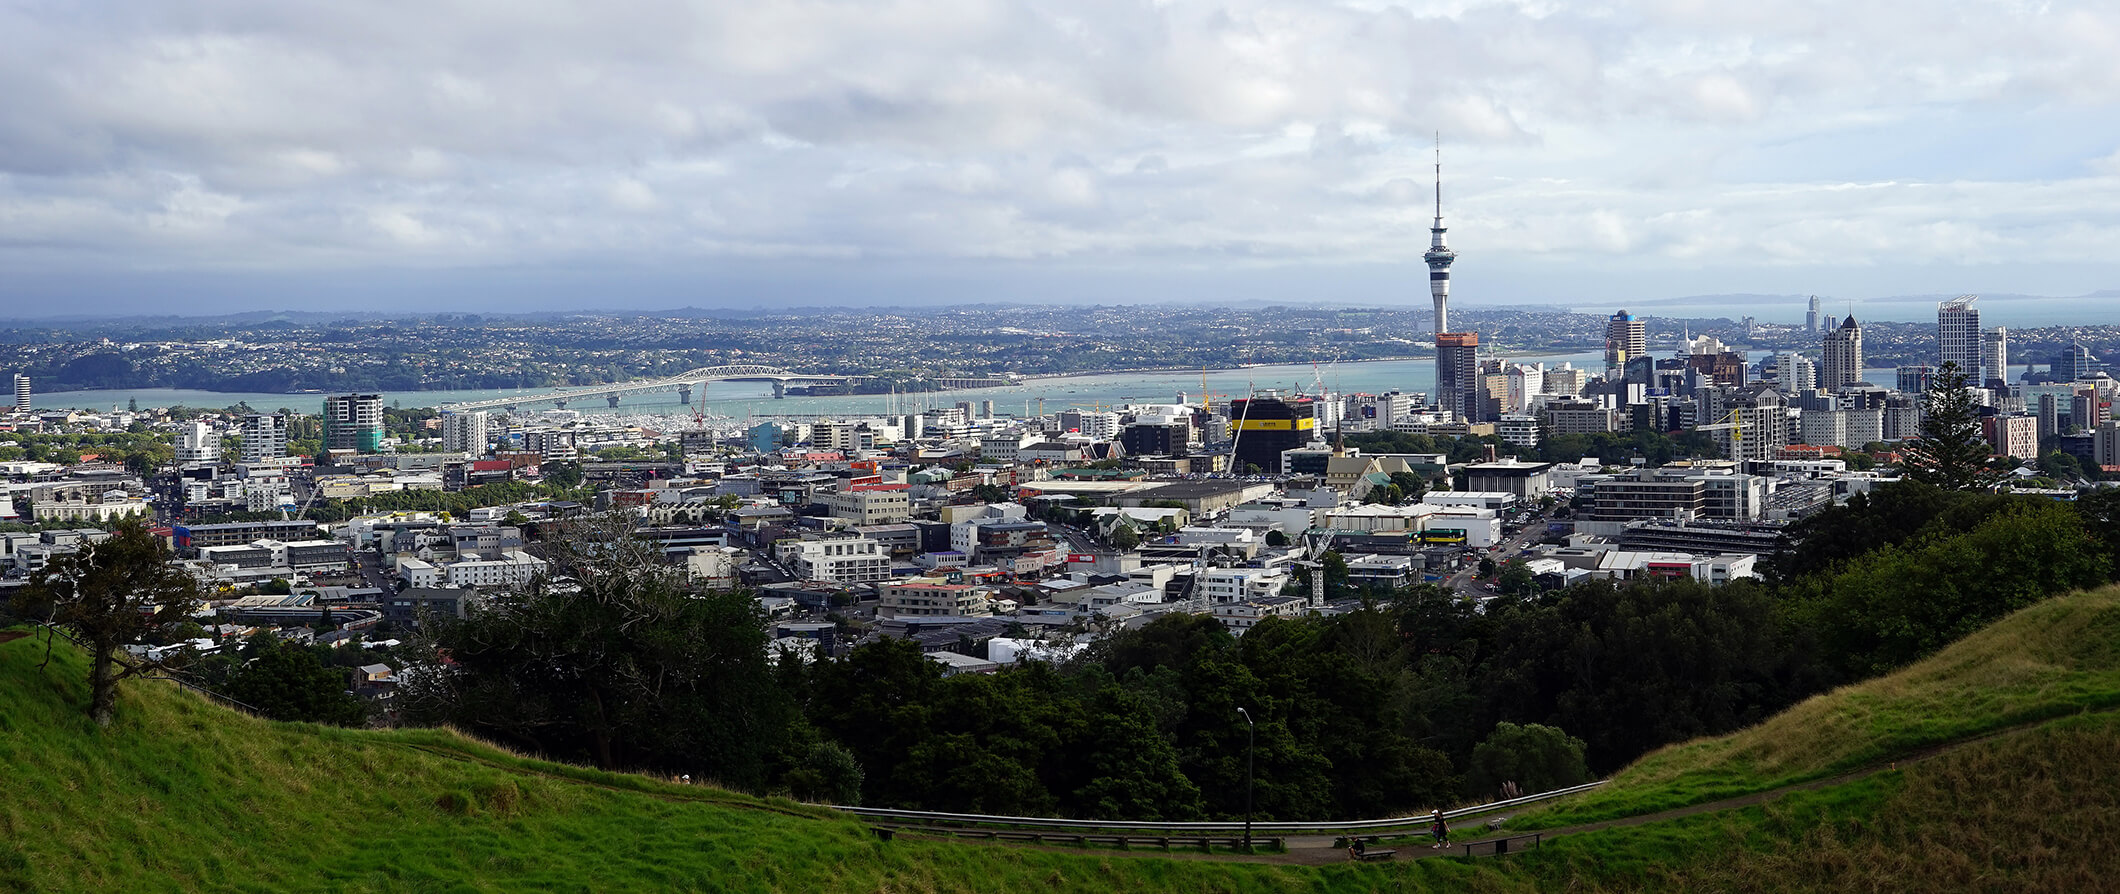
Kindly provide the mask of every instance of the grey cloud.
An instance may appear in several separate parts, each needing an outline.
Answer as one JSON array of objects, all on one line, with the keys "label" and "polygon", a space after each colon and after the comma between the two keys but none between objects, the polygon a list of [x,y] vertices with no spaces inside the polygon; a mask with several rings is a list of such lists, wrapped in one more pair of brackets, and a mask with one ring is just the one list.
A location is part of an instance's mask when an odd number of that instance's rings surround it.
[{"label": "grey cloud", "polygon": [[1409,264],[1425,240],[1431,139],[1443,130],[1453,231],[1469,278],[1482,264],[1605,263],[1636,277],[1690,269],[2096,262],[2119,236],[2120,128],[2091,140],[2059,178],[2052,155],[1998,146],[1976,169],[1956,164],[1975,145],[1949,128],[2056,127],[2030,116],[2077,120],[2093,136],[2120,103],[2120,15],[2085,5],[2043,13],[2004,3],[1963,5],[1953,19],[1926,5],[1650,3],[1603,7],[1468,2],[1450,5],[1086,1],[1057,7],[995,0],[905,0],[889,3],[393,3],[308,6],[247,0],[175,4],[123,0],[88,6],[15,5],[0,15],[0,266],[49,278],[87,269],[343,271],[373,268],[496,269],[562,264],[655,268],[759,259],[877,261],[938,267],[988,259],[1086,265]]}]

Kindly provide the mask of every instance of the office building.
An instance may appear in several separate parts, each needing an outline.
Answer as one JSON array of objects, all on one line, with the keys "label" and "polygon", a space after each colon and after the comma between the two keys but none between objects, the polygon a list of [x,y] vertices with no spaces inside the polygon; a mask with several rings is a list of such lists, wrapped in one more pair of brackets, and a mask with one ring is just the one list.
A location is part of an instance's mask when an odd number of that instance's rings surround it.
[{"label": "office building", "polygon": [[31,384],[28,375],[16,374],[14,378],[15,408],[18,412],[28,413],[31,408]]},{"label": "office building", "polygon": [[380,394],[351,394],[326,398],[323,410],[323,445],[326,450],[347,450],[365,454],[380,452],[384,431],[384,421]]},{"label": "office building", "polygon": [[2013,457],[2022,460],[2036,459],[2038,455],[2037,417],[2022,415],[1991,415],[1981,417],[1983,435],[1995,455]]},{"label": "office building", "polygon": [[1622,309],[1609,318],[1606,336],[1605,357],[1607,369],[1625,369],[1630,358],[1647,356],[1645,322]]},{"label": "office building", "polygon": [[1806,332],[1814,334],[1820,332],[1820,300],[1818,296],[1814,295],[1809,297],[1809,303],[1806,321]]},{"label": "office building", "polygon": [[442,446],[444,451],[462,453],[475,458],[485,455],[487,446],[487,432],[489,417],[486,411],[446,412],[442,414]]},{"label": "office building", "polygon": [[1466,421],[1474,421],[1478,415],[1479,391],[1477,379],[1479,368],[1477,353],[1480,338],[1476,332],[1444,333],[1437,336],[1438,354],[1436,393],[1436,404],[1439,410]]},{"label": "office building", "polygon": [[240,432],[243,462],[248,463],[268,462],[285,456],[288,440],[287,418],[276,414],[253,414],[243,418]]},{"label": "office building", "polygon": [[2120,466],[2120,422],[2107,421],[2094,429],[2093,452],[2094,463],[2102,467]]},{"label": "office building", "polygon": [[1927,365],[1899,366],[1896,372],[1896,390],[1909,395],[1922,395],[1928,391],[1933,381],[1935,368]]},{"label": "office building", "polygon": [[1250,397],[1232,400],[1230,414],[1234,443],[1233,470],[1244,473],[1250,466],[1267,473],[1279,472],[1282,452],[1306,445],[1318,436],[1316,402],[1308,397],[1283,398],[1274,392],[1259,392]]},{"label": "office building", "polygon": [[1986,380],[1983,363],[1983,340],[1979,310],[1974,306],[1978,296],[1966,295],[1940,303],[1938,307],[1938,366],[1947,363],[1955,364],[1971,384],[1983,385]]},{"label": "office building", "polygon": [[1984,331],[1982,342],[1982,364],[1985,377],[1976,383],[1992,388],[2007,388],[2008,372],[2008,348],[2007,329],[2002,326]]},{"label": "office building", "polygon": [[1863,360],[1862,330],[1851,314],[1838,328],[1828,333],[1823,341],[1823,354],[1820,372],[1820,390],[1830,393],[1852,386],[1862,380]]},{"label": "office building", "polygon": [[2079,341],[2065,348],[2052,364],[2052,377],[2055,381],[2065,383],[2078,381],[2089,377],[2100,370],[2101,366],[2093,355]]}]

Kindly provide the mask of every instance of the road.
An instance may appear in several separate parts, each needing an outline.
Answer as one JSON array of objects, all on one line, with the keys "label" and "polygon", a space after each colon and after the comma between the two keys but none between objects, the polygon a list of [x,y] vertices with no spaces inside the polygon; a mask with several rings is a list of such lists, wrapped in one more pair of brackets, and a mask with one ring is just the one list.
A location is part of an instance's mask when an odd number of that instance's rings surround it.
[{"label": "road", "polygon": [[[1544,536],[1551,513],[1542,512],[1525,517],[1521,530],[1496,544],[1497,549],[1478,553],[1493,559],[1498,566],[1510,559],[1524,557],[1528,549]],[[1475,564],[1451,576],[1444,585],[1461,597],[1477,599],[1494,595],[1477,577],[1477,559]]]}]

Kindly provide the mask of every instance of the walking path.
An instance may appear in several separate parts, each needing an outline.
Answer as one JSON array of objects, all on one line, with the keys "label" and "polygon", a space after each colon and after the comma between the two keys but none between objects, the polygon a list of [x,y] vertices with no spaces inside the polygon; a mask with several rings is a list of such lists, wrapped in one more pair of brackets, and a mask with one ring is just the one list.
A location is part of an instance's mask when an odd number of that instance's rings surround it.
[{"label": "walking path", "polygon": [[[1899,765],[1920,762],[2009,735],[2025,732],[2064,718],[2055,717],[2013,726],[1954,742],[1937,745],[1840,774],[1734,797],[1634,816],[1561,827],[1506,834],[1490,834],[1454,842],[1450,847],[1437,849],[1427,844],[1396,845],[1393,860],[1463,855],[1468,844],[1476,853],[1491,852],[1491,842],[1536,834],[1547,840],[1614,828],[1629,827],[1751,807],[1776,801],[1790,794],[1838,786],[1897,769]],[[1196,860],[1311,866],[1350,863],[1350,857],[1334,836],[1296,836],[1284,838],[1285,852],[1257,854],[1139,851],[1130,852],[1144,858]],[[940,840],[971,841],[949,835],[946,831],[916,828],[902,828],[899,833]],[[1001,841],[993,843],[1081,854],[1080,848]],[[1109,856],[1127,856],[1127,851],[1104,851]]]}]

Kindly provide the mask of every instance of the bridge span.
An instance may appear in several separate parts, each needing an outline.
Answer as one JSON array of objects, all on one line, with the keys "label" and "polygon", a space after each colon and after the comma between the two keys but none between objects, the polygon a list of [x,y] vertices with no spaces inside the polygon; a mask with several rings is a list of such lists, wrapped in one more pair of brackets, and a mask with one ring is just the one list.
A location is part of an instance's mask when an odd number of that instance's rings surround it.
[{"label": "bridge span", "polygon": [[454,412],[550,405],[564,409],[570,401],[604,398],[610,407],[617,407],[622,397],[654,393],[677,392],[682,403],[690,404],[694,391],[713,381],[772,381],[776,398],[783,397],[788,384],[796,382],[810,384],[847,384],[872,378],[867,376],[805,374],[767,365],[728,365],[695,369],[675,376],[642,381],[576,388],[550,392],[524,394],[444,405],[438,409],[447,412]]}]

